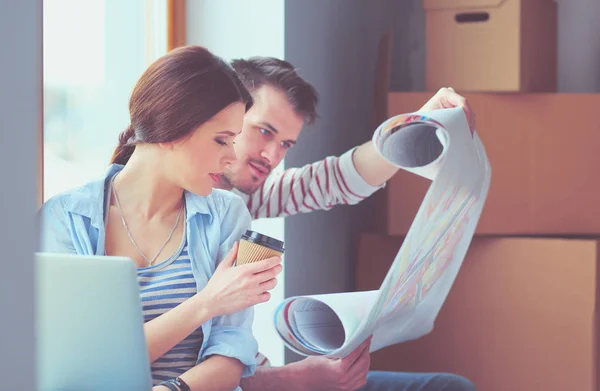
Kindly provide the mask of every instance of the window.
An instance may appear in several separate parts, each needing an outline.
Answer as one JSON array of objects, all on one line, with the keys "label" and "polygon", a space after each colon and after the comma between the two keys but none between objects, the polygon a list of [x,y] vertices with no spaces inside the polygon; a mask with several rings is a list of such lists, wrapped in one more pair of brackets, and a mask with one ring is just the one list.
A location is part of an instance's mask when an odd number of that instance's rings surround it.
[{"label": "window", "polygon": [[128,100],[133,86],[150,62],[167,51],[166,22],[166,0],[133,0],[129,1],[111,0],[44,0],[44,201],[58,193],[83,184],[102,175],[107,168],[113,150],[117,143],[119,133],[129,125]]}]

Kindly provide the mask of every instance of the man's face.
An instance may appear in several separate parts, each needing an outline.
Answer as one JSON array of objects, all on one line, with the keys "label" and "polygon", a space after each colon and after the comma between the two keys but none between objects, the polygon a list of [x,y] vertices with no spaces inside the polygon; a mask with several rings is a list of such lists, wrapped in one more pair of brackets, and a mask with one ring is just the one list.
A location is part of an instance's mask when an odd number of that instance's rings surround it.
[{"label": "man's face", "polygon": [[270,173],[283,159],[288,150],[294,146],[304,124],[303,118],[296,113],[283,92],[271,86],[265,85],[254,91],[253,96],[255,101],[253,106],[244,116],[242,133],[236,137],[234,148],[238,159],[225,169],[224,177],[226,183],[247,194],[254,192],[264,181]]}]

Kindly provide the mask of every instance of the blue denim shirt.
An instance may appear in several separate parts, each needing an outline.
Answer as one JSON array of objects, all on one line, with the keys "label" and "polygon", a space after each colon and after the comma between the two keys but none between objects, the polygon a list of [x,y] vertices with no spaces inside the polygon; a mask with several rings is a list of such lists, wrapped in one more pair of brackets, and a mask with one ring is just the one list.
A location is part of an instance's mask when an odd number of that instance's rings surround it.
[{"label": "blue denim shirt", "polygon": [[[103,178],[76,189],[55,196],[47,201],[40,209],[38,216],[41,227],[41,244],[39,252],[70,253],[85,255],[105,255],[105,232],[104,219],[105,199],[110,178],[124,167],[114,164],[109,169]],[[246,206],[240,197],[230,192],[216,189],[208,196],[204,197],[185,192],[188,247],[193,272],[198,290],[202,289],[214,273],[216,267],[224,258],[233,245],[251,225],[251,218]],[[258,349],[257,343],[252,333],[253,307],[233,314],[216,317],[201,326],[205,337],[198,358],[198,363],[213,355],[219,355],[239,359],[245,366],[242,377],[253,375],[256,367],[255,357]]]}]

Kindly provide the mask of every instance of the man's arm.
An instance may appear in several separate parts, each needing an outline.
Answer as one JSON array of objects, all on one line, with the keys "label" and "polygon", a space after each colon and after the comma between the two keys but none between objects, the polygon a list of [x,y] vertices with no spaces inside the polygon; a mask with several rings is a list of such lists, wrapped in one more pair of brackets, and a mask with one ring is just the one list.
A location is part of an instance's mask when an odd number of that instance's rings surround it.
[{"label": "man's arm", "polygon": [[[371,195],[397,172],[398,168],[389,163],[378,154],[371,140],[364,144],[347,152],[339,157],[329,157],[321,161],[310,164],[300,168],[293,168],[269,176],[258,191],[249,196],[247,205],[254,219],[266,217],[280,217],[320,210],[328,210],[339,204],[356,204]],[[457,107],[462,107],[464,111],[471,129],[475,130],[475,117],[466,99],[450,88],[442,88],[420,108],[418,112]]]},{"label": "man's arm", "polygon": [[354,152],[353,159],[354,165],[359,175],[363,178],[365,182],[372,186],[382,186],[400,169],[393,165],[383,158],[376,150],[372,141],[370,141],[358,147]]},{"label": "man's arm", "polygon": [[[368,197],[381,187],[368,184],[355,167],[355,153],[363,146],[353,149],[338,157],[331,156],[320,161],[297,168],[291,168],[284,171],[271,174],[259,189],[250,196],[247,202],[248,209],[254,219],[266,217],[280,217],[311,212],[317,210],[328,210],[337,205],[344,204],[354,205]],[[359,158],[365,158],[369,155],[361,152]]]}]

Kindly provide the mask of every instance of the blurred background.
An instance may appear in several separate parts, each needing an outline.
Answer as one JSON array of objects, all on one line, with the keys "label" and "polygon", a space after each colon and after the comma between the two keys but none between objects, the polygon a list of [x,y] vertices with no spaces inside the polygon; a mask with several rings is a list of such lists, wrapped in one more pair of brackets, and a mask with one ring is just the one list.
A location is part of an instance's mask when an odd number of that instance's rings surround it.
[{"label": "blurred background", "polygon": [[[432,334],[416,341],[386,349],[373,355],[373,369],[455,372],[472,379],[481,391],[512,390],[598,390],[598,275],[600,220],[598,171],[600,167],[598,110],[600,100],[600,0],[128,0],[25,0],[0,4],[0,28],[3,38],[2,84],[19,90],[26,105],[13,106],[13,95],[2,95],[3,168],[8,189],[16,183],[22,189],[15,195],[3,189],[3,213],[12,213],[16,206],[31,207],[26,194],[37,194],[38,202],[103,174],[120,132],[128,125],[128,98],[134,84],[148,64],[177,45],[200,44],[228,60],[255,55],[274,56],[290,61],[320,94],[319,121],[301,134],[299,145],[290,152],[279,169],[306,164],[344,151],[370,139],[374,128],[389,116],[416,110],[441,87],[451,87],[468,98],[477,116],[478,129],[493,166],[492,186],[473,245]],[[271,312],[281,299],[294,295],[378,289],[427,190],[428,182],[400,171],[377,195],[359,205],[283,219],[256,221],[254,228],[286,240],[285,273],[270,303],[258,307],[255,330],[261,349],[276,366],[296,359],[273,334]],[[32,267],[27,263],[10,264],[16,277],[0,286],[0,297],[22,297],[23,309],[32,305]],[[20,310],[6,325],[6,334],[28,337],[31,330],[21,326],[32,319],[30,310]],[[6,244],[25,236],[24,246],[32,246],[31,226],[9,224]],[[9,143],[7,134],[21,128],[19,143]],[[43,111],[37,90],[43,72]],[[43,174],[33,183],[40,166]]]}]

